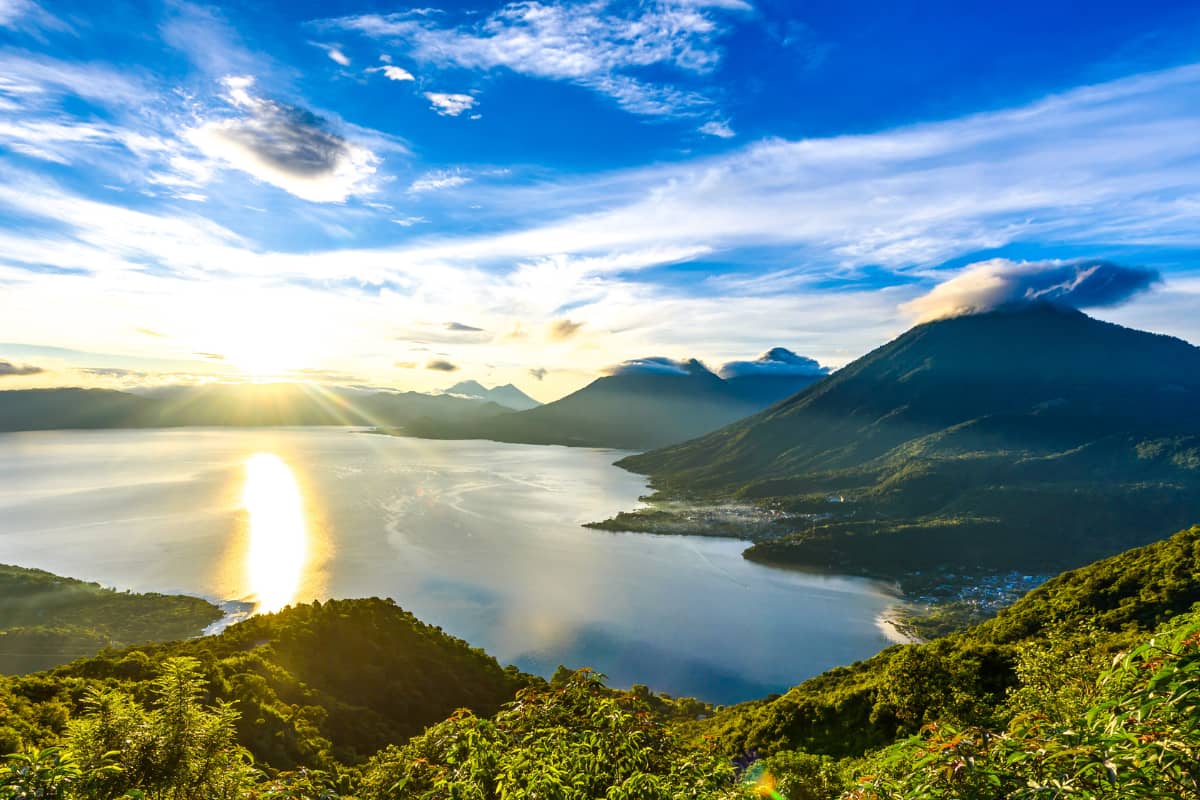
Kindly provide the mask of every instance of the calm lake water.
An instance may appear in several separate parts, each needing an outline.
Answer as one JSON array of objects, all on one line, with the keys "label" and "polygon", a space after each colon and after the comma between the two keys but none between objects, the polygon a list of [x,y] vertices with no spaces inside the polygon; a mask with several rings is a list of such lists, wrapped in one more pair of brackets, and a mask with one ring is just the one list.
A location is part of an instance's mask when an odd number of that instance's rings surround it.
[{"label": "calm lake water", "polygon": [[621,453],[597,450],[385,437],[343,429],[187,430],[0,433],[0,562],[30,566],[136,591],[185,592],[221,601],[246,600],[266,610],[316,598],[382,596],[521,669],[549,675],[558,664],[593,667],[609,675],[612,685],[648,684],[655,689],[728,703],[779,691],[830,667],[870,656],[888,643],[876,620],[895,600],[884,586],[857,578],[822,576],[758,566],[739,557],[744,544],[733,540],[606,533],[579,526],[635,506],[645,481],[610,465]]}]

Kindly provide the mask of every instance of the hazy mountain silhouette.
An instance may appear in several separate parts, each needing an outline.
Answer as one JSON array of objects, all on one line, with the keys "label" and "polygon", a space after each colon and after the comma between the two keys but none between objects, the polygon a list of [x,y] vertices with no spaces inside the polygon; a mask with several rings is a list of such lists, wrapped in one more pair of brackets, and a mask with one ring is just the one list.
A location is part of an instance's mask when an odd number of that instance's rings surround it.
[{"label": "hazy mountain silhouette", "polygon": [[698,361],[675,362],[665,359],[646,359],[620,366],[614,374],[602,377],[566,397],[530,410],[462,424],[418,424],[408,428],[412,434],[436,438],[479,438],[513,442],[642,449],[678,442],[715,429],[762,408],[762,404],[748,401]]},{"label": "hazy mountain silhouette", "polygon": [[400,427],[422,418],[446,421],[477,419],[508,412],[506,408],[487,401],[423,393],[357,390],[319,387],[309,384],[281,383],[273,384],[217,384],[165,387],[145,396],[121,391],[70,388],[0,391],[0,431],[85,428],[124,428],[192,426],[342,425]]},{"label": "hazy mountain silhouette", "polygon": [[494,387],[490,389],[473,380],[468,380],[457,383],[443,391],[447,394],[458,395],[492,402],[515,411],[521,411],[539,407],[541,403],[527,395],[511,383]]}]

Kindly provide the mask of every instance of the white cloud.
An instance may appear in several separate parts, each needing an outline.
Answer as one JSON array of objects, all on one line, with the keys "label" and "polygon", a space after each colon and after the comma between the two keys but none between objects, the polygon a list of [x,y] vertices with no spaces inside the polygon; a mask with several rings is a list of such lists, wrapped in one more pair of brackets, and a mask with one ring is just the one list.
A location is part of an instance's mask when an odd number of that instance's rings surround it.
[{"label": "white cloud", "polygon": [[714,2],[653,2],[622,9],[607,0],[571,4],[545,3],[534,1],[507,4],[477,24],[455,27],[443,27],[438,16],[409,13],[353,16],[324,22],[327,26],[406,44],[410,56],[421,62],[440,66],[487,70],[501,68],[532,77],[572,82],[613,98],[624,110],[643,115],[693,115],[696,108],[712,102],[701,94],[671,86],[650,84],[628,73],[651,66],[668,66],[683,74],[706,75],[716,68],[723,54],[717,42],[726,30],[710,10],[745,11],[751,7],[740,0],[718,0]]},{"label": "white cloud", "polygon": [[371,183],[379,159],[374,153],[334,132],[328,122],[309,111],[251,95],[253,79],[246,77],[226,77],[224,81],[229,102],[239,111],[236,116],[205,122],[184,132],[184,137],[207,156],[311,202],[342,202],[352,195],[368,194],[375,190]]},{"label": "white cloud", "polygon": [[702,113],[712,105],[712,101],[702,93],[678,89],[674,87],[648,83],[625,75],[591,77],[581,83],[612,98],[620,108],[634,114],[649,116],[691,117]]},{"label": "white cloud", "polygon": [[428,223],[430,221],[427,218],[419,216],[408,216],[406,217],[394,218],[390,221],[402,227],[411,227],[415,225]]},{"label": "white cloud", "polygon": [[424,96],[431,102],[433,109],[441,116],[458,116],[474,107],[477,101],[472,95],[457,93],[447,93],[425,92]]},{"label": "white cloud", "polygon": [[311,42],[311,44],[323,50],[331,60],[342,66],[347,67],[351,64],[351,60],[344,53],[340,46],[318,42]]},{"label": "white cloud", "polygon": [[388,64],[383,66],[369,68],[365,71],[371,73],[382,72],[387,79],[394,81],[415,81],[415,77],[409,71],[397,66]]},{"label": "white cloud", "polygon": [[411,193],[420,193],[458,187],[470,182],[471,179],[457,170],[435,170],[426,173],[411,183],[408,190]]},{"label": "white cloud", "polygon": [[30,157],[66,165],[71,164],[82,146],[104,146],[112,144],[119,139],[120,133],[108,125],[72,122],[61,120],[34,120],[24,121],[16,119],[9,121],[0,119],[0,142],[4,142],[14,151]]},{"label": "white cloud", "polygon": [[28,100],[38,96],[74,95],[109,107],[140,104],[149,100],[154,94],[135,72],[115,69],[106,65],[83,62],[68,62],[45,56],[9,51],[0,53],[0,95]]},{"label": "white cloud", "polygon": [[72,29],[65,22],[49,13],[37,3],[32,0],[0,0],[0,27],[36,35],[41,31],[69,31]]},{"label": "white cloud", "polygon": [[725,139],[734,138],[736,134],[729,124],[724,121],[713,120],[705,123],[698,129],[701,133],[712,136]]}]

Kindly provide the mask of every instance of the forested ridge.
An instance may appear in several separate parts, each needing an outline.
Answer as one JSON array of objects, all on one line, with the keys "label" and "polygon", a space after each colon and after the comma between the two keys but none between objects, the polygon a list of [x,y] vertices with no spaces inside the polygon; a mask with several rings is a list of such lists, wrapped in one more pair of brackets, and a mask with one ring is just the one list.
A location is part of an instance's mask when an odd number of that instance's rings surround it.
[{"label": "forested ridge", "polygon": [[299,606],[233,626],[219,636],[104,652],[46,673],[6,678],[0,685],[0,744],[16,754],[0,774],[0,797],[325,798],[744,798],[767,795],[799,800],[811,798],[1200,797],[1200,597],[1200,526],[1170,538],[1061,575],[987,622],[926,644],[891,647],[872,659],[825,673],[778,697],[714,711],[703,703],[605,687],[600,675],[563,669],[549,681],[522,674],[383,600],[346,600]]},{"label": "forested ridge", "polygon": [[98,651],[103,648],[194,636],[223,615],[218,607],[200,598],[181,595],[121,592],[92,583],[62,577],[40,570],[0,564],[0,674],[24,673],[48,668]]}]

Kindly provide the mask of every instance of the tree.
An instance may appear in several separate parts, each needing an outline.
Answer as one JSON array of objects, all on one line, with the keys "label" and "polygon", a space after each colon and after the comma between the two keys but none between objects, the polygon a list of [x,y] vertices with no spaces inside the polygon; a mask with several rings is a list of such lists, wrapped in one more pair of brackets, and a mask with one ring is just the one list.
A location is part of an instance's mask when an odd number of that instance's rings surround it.
[{"label": "tree", "polygon": [[85,772],[92,772],[114,760],[118,769],[94,780],[88,798],[114,798],[135,790],[150,800],[234,800],[257,776],[247,752],[235,742],[236,711],[227,703],[206,709],[201,703],[206,685],[199,671],[199,662],[191,658],[177,658],[166,661],[159,677],[154,681],[155,707],[149,711],[119,691],[108,689],[92,691],[87,700],[87,713],[68,727],[68,752]]}]

